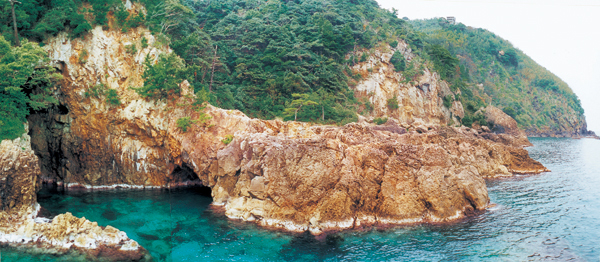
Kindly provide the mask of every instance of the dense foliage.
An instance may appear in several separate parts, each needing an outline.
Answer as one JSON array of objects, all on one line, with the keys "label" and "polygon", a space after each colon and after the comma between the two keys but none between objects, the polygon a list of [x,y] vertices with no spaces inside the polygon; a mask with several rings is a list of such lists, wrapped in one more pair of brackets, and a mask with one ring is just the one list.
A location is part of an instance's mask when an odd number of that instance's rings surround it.
[{"label": "dense foliage", "polygon": [[[120,27],[123,31],[127,31],[129,28],[136,27],[145,23],[146,19],[143,13],[131,14],[126,9],[123,1],[119,0],[90,0],[86,1],[80,0],[20,0],[21,4],[17,4],[15,8],[18,30],[21,37],[40,42],[49,37],[54,36],[61,32],[65,31],[69,33],[71,37],[82,37],[91,29],[93,25],[99,25],[109,29],[109,12],[115,17],[116,26]],[[0,33],[10,42],[14,42],[11,8],[9,1],[0,1]]]},{"label": "dense foliage", "polygon": [[[541,130],[556,129],[562,126],[570,127],[569,119],[583,119],[583,109],[578,98],[567,85],[557,77],[536,63],[520,51],[516,49],[507,41],[486,30],[467,27],[462,24],[453,25],[446,22],[443,18],[435,19],[410,21],[415,29],[424,33],[423,40],[431,45],[427,51],[435,64],[435,68],[441,75],[445,79],[452,83],[452,88],[461,90],[461,95],[455,98],[463,102],[469,123],[476,120],[477,116],[473,115],[481,106],[491,104],[500,108],[517,120],[518,124],[523,128],[534,131]],[[443,103],[450,104],[446,97]],[[439,62],[440,57],[443,62]]]},{"label": "dense foliage", "polygon": [[144,64],[145,68],[144,72],[142,76],[144,79],[144,86],[136,89],[136,90],[142,97],[150,97],[159,99],[166,98],[171,95],[175,94],[179,94],[180,90],[179,84],[185,80],[186,68],[183,60],[173,53],[169,54],[162,54],[158,59],[157,63],[154,64],[152,59],[148,56],[145,60]]},{"label": "dense foliage", "polygon": [[[481,120],[476,113],[480,108],[490,104],[496,105],[515,118],[522,127],[532,130],[562,126],[566,117],[583,118],[583,110],[577,98],[565,83],[533,61],[506,41],[485,30],[449,24],[443,19],[408,21],[397,18],[396,11],[382,10],[374,0],[221,0],[136,0],[145,6],[145,13],[126,9],[124,0],[22,0],[16,9],[19,32],[22,38],[41,41],[62,31],[68,32],[71,37],[83,37],[94,25],[125,31],[144,24],[151,30],[160,44],[172,46],[175,54],[163,55],[157,61],[145,60],[145,86],[135,88],[142,96],[153,99],[164,99],[179,92],[178,83],[187,78],[197,93],[206,94],[206,100],[217,106],[228,109],[238,109],[253,117],[333,123],[341,124],[356,120],[357,114],[373,108],[368,102],[356,99],[349,87],[362,77],[349,70],[352,65],[368,58],[367,52],[356,58],[353,51],[365,50],[388,45],[396,47],[401,39],[408,43],[416,56],[408,62],[400,52],[395,52],[390,61],[408,83],[416,80],[426,66],[435,69],[457,95],[443,97],[444,106],[451,107],[453,100],[461,100],[466,113],[463,125]],[[9,93],[5,89],[2,99],[17,102],[2,104],[11,117],[3,122],[23,120],[23,108],[34,108],[32,92]],[[10,42],[14,43],[9,1],[0,1],[0,33]],[[101,94],[99,90],[87,90],[90,96],[105,96],[112,105],[120,105],[120,100],[113,89]],[[127,47],[129,53],[137,53],[136,44]],[[149,40],[142,38],[141,47],[146,48]],[[398,105],[391,100],[389,106],[393,111]],[[30,84],[22,83],[19,88],[32,88]]]},{"label": "dense foliage", "polygon": [[[347,56],[348,52],[358,49],[375,47],[380,42],[391,43],[408,34],[407,23],[388,11],[380,9],[374,0],[352,1],[263,1],[249,0],[197,1],[185,0],[181,3],[192,12],[186,11],[174,1],[161,2],[148,0],[144,2],[149,9],[148,24],[155,33],[169,35],[174,51],[186,62],[189,71],[188,78],[196,90],[210,90],[212,103],[220,107],[239,109],[251,116],[265,118],[282,117],[286,119],[332,123],[344,123],[356,120],[356,113],[363,103],[357,100],[348,86],[357,76],[353,76],[349,66],[359,61],[358,57]],[[172,6],[166,13],[179,10],[177,19],[159,15],[164,6]],[[298,97],[314,103],[299,103]]]},{"label": "dense foliage", "polygon": [[1,35],[0,37],[0,85],[0,140],[7,139],[13,139],[19,136],[25,132],[24,125],[26,118],[29,114],[30,110],[42,110],[57,102],[51,95],[51,86],[52,82],[61,76],[54,73],[54,69],[46,66],[48,62],[47,54],[37,44],[25,41],[21,47],[12,47]]}]

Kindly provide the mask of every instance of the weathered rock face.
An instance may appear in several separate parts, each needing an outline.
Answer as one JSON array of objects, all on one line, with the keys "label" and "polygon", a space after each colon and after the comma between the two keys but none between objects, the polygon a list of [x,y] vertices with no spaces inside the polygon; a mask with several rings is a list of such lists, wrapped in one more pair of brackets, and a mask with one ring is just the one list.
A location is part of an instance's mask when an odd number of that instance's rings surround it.
[{"label": "weathered rock face", "polygon": [[[513,173],[538,173],[546,170],[543,166],[530,158],[523,149],[492,142],[501,135],[481,132],[474,129],[442,127],[453,115],[461,115],[462,105],[453,105],[452,112],[442,105],[441,98],[450,90],[432,73],[426,72],[418,86],[397,86],[399,79],[387,80],[392,74],[386,64],[391,54],[381,54],[380,63],[385,85],[364,86],[366,94],[375,94],[372,98],[386,105],[388,96],[400,96],[402,110],[389,112],[379,106],[375,114],[396,114],[388,125],[350,124],[344,127],[316,126],[305,123],[257,120],[249,118],[240,112],[209,107],[204,112],[212,117],[210,128],[194,124],[184,133],[177,127],[176,120],[183,117],[199,118],[199,113],[190,108],[191,99],[182,97],[169,102],[142,100],[129,86],[139,84],[143,62],[117,50],[124,38],[144,35],[152,40],[143,30],[124,35],[104,32],[97,27],[86,39],[69,42],[59,37],[47,45],[56,63],[63,65],[64,84],[60,89],[61,105],[46,115],[31,116],[33,145],[41,159],[43,175],[69,186],[106,187],[121,185],[137,187],[165,187],[190,183],[199,183],[212,188],[214,204],[223,206],[228,217],[256,221],[262,225],[286,228],[290,230],[310,230],[315,233],[333,229],[349,228],[378,223],[407,223],[448,221],[485,208],[489,201],[483,177],[509,176]],[[103,99],[83,96],[95,80],[118,90],[123,105],[109,106]],[[70,57],[84,47],[94,50],[85,63],[77,63]],[[169,51],[150,47],[139,51],[143,54],[156,54]],[[227,146],[222,140],[230,134],[235,137]]]},{"label": "weathered rock face", "polygon": [[136,241],[129,239],[125,233],[111,226],[101,227],[95,222],[91,222],[87,219],[74,217],[71,213],[62,214],[55,217],[50,221],[35,217],[36,211],[30,207],[6,212],[0,212],[0,243],[12,245],[29,246],[41,249],[45,252],[55,254],[63,254],[74,251],[83,253],[91,260],[101,259],[115,261],[137,261],[146,259],[147,251],[138,245]]},{"label": "weathered rock face", "polygon": [[485,108],[485,117],[487,122],[492,125],[491,131],[498,135],[494,137],[489,137],[490,139],[494,139],[494,141],[503,143],[507,144],[511,144],[518,147],[532,146],[527,137],[526,133],[518,127],[517,122],[513,118],[506,114],[501,110],[493,106],[489,106]]},{"label": "weathered rock face", "polygon": [[90,255],[91,259],[99,257],[120,260],[141,260],[147,252],[134,241],[128,238],[126,234],[110,226],[103,228],[83,218],[76,218],[69,213],[56,216],[51,222],[46,219],[36,218],[37,211],[36,194],[40,184],[39,179],[41,173],[38,159],[31,147],[30,138],[26,133],[22,137],[12,140],[4,140],[0,145],[0,243],[12,245],[27,245],[45,249],[49,252],[56,253],[64,253],[74,250],[78,250]]},{"label": "weathered rock face", "polygon": [[13,140],[3,140],[0,144],[0,210],[8,210],[25,206],[33,206],[36,202],[36,193],[39,185],[38,178],[41,174],[38,159],[31,148],[30,141],[30,137],[24,133],[21,137]]},{"label": "weathered rock face", "polygon": [[[62,71],[64,79],[58,94],[61,105],[44,113],[33,114],[29,118],[32,128],[32,145],[41,160],[44,179],[55,180],[67,183],[79,183],[83,185],[103,185],[120,184],[143,185],[165,185],[170,182],[164,174],[172,173],[174,166],[165,164],[169,162],[166,135],[168,112],[164,110],[164,104],[142,101],[130,87],[142,87],[143,61],[147,55],[154,59],[161,53],[169,52],[168,47],[161,46],[148,31],[142,28],[131,29],[127,34],[115,31],[104,31],[99,26],[83,39],[70,40],[66,34],[61,34],[46,45],[49,55]],[[100,84],[117,91],[123,106],[112,106],[105,102],[103,96],[90,96],[91,89]],[[124,51],[126,45],[136,44],[139,50],[134,55]],[[140,43],[142,36],[148,40],[148,47],[142,49]]]},{"label": "weathered rock face", "polygon": [[[386,117],[395,119],[402,123],[421,122],[428,125],[445,125],[449,123],[459,123],[457,116],[463,117],[464,113],[461,103],[457,101],[449,108],[444,107],[442,98],[448,95],[454,95],[445,81],[440,80],[439,75],[425,67],[421,75],[413,81],[395,70],[390,60],[394,52],[401,52],[407,61],[411,61],[415,57],[406,43],[402,41],[395,47],[390,48],[387,46],[374,49],[367,61],[358,63],[351,68],[356,73],[361,74],[363,78],[354,89],[356,97],[365,97],[372,103],[373,107],[370,117]],[[397,97],[398,110],[388,107],[388,100]],[[356,53],[359,57],[363,53]]]},{"label": "weathered rock face", "polygon": [[[248,118],[236,111],[227,111],[210,107],[207,111],[217,125],[208,129],[195,128],[185,133],[180,132],[172,121],[169,129],[181,155],[173,155],[176,162],[191,166],[202,182],[212,188],[214,205],[223,205],[228,217],[256,221],[262,225],[300,231],[309,230],[314,233],[335,229],[352,228],[376,223],[391,224],[447,221],[462,217],[472,211],[485,209],[489,201],[483,177],[509,176],[513,173],[536,173],[547,171],[541,164],[529,158],[527,151],[487,140],[483,136],[497,136],[493,134],[480,134],[475,130],[464,128],[439,127],[420,133],[415,131],[408,133],[398,126],[373,126],[365,124],[349,124],[343,127],[313,126],[293,122],[265,121]],[[218,141],[226,134],[235,134],[235,139],[227,146]],[[173,116],[188,115],[184,110],[173,110]]]}]

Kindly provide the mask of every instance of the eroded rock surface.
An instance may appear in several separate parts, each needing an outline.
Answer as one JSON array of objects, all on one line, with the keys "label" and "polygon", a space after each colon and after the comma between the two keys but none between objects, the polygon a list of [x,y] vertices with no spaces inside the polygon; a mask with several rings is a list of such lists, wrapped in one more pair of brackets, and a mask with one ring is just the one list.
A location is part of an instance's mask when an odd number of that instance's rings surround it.
[{"label": "eroded rock surface", "polygon": [[[139,76],[143,66],[138,54],[134,56],[119,51],[124,40],[136,37],[96,29],[85,39],[66,42],[59,37],[47,45],[56,64],[63,65],[64,84],[60,89],[61,106],[48,114],[31,116],[33,145],[41,159],[44,179],[57,181],[67,186],[106,187],[119,186],[142,187],[168,187],[196,183],[211,187],[215,205],[221,205],[228,216],[295,231],[309,230],[318,233],[328,230],[351,228],[377,223],[388,224],[449,221],[486,207],[489,201],[484,178],[510,175],[514,173],[538,173],[546,170],[541,164],[529,158],[528,153],[520,147],[498,143],[512,138],[508,133],[502,141],[501,135],[465,127],[453,128],[445,126],[453,116],[462,114],[462,106],[456,103],[449,109],[443,106],[442,99],[450,90],[434,73],[427,73],[408,85],[400,87],[388,64],[391,53],[382,53],[371,57],[385,79],[376,85],[360,87],[380,105],[395,93],[403,102],[397,112],[389,112],[381,106],[376,107],[375,114],[394,115],[386,125],[376,126],[364,122],[349,124],[343,127],[317,126],[306,123],[257,120],[249,118],[239,111],[207,107],[203,112],[213,118],[206,125],[194,124],[185,133],[175,124],[181,117],[200,118],[200,114],[191,107],[193,94],[183,83],[182,92],[190,96],[158,101],[141,99],[129,86],[140,81]],[[122,105],[111,106],[101,97],[90,97],[84,95],[97,81],[117,90],[122,100]],[[95,50],[96,46],[116,52],[93,51],[84,64],[71,57],[85,48]],[[150,46],[138,52],[153,56],[169,50],[159,49],[150,38]],[[397,49],[410,59],[411,53],[400,45]],[[147,35],[147,31],[139,29],[128,34]],[[222,142],[228,136],[234,137],[229,145]],[[379,79],[375,74],[370,79]]]},{"label": "eroded rock surface", "polygon": [[[447,83],[441,80],[438,74],[426,67],[413,79],[403,73],[396,71],[390,60],[395,52],[401,53],[409,63],[415,56],[409,46],[404,41],[400,41],[397,47],[382,46],[371,51],[366,62],[357,62],[352,68],[353,72],[362,75],[363,79],[353,87],[355,96],[359,98],[365,98],[373,105],[373,111],[368,114],[369,118],[380,117],[387,117],[396,120],[401,123],[408,123],[419,122],[429,125],[443,125],[460,123],[458,119],[464,117],[463,105],[458,101],[454,101],[450,108],[443,106],[443,97],[448,96],[454,96]],[[356,52],[355,56],[359,57],[368,50]],[[397,109],[390,107],[388,101],[397,105]]]},{"label": "eroded rock surface", "polygon": [[[489,200],[484,178],[510,176],[514,173],[536,173],[547,171],[540,163],[529,158],[525,149],[497,143],[485,138],[495,134],[480,134],[475,130],[466,128],[436,127],[421,133],[415,131],[407,132],[399,126],[376,126],[352,123],[343,127],[315,126],[299,123],[251,119],[238,112],[209,107],[207,111],[217,125],[207,129],[196,127],[185,133],[177,130],[174,122],[169,126],[180,155],[175,156],[175,162],[186,163],[191,166],[204,184],[211,187],[215,205],[223,205],[228,217],[257,222],[261,225],[279,227],[297,231],[309,230],[314,233],[332,230],[358,227],[377,223],[394,224],[449,221],[487,207]],[[235,139],[226,146],[219,140],[226,134],[234,134]],[[187,114],[183,111],[174,110],[174,116]]]},{"label": "eroded rock surface", "polygon": [[36,203],[36,192],[39,185],[38,180],[40,173],[39,162],[30,145],[30,138],[26,133],[22,136],[13,140],[3,140],[0,144],[0,210],[7,210],[23,206],[31,206]]},{"label": "eroded rock surface", "polygon": [[59,215],[48,221],[42,218],[35,218],[37,211],[30,207],[22,207],[6,212],[0,212],[0,243],[12,245],[28,246],[43,250],[42,252],[56,254],[63,254],[75,251],[85,254],[89,260],[98,259],[120,261],[137,261],[146,259],[147,251],[139,246],[137,242],[128,238],[126,233],[110,226],[100,227],[96,222],[92,222],[84,218],[78,218],[69,213]]},{"label": "eroded rock surface", "polygon": [[101,257],[113,260],[141,260],[147,252],[138,245],[136,241],[129,239],[125,233],[110,226],[103,228],[83,218],[74,217],[70,213],[58,215],[50,221],[46,219],[36,218],[37,211],[36,194],[40,184],[38,178],[41,173],[38,159],[31,147],[30,138],[26,133],[19,138],[12,140],[3,140],[0,145],[0,244],[23,245],[44,249],[48,252],[55,253],[65,253],[75,250],[80,251],[88,255],[93,259]]},{"label": "eroded rock surface", "polygon": [[486,120],[492,127],[491,131],[498,136],[489,136],[488,138],[501,143],[510,144],[514,146],[521,147],[532,146],[527,137],[526,133],[518,127],[517,122],[513,118],[506,114],[500,109],[490,105],[491,106],[486,107],[484,112]]}]

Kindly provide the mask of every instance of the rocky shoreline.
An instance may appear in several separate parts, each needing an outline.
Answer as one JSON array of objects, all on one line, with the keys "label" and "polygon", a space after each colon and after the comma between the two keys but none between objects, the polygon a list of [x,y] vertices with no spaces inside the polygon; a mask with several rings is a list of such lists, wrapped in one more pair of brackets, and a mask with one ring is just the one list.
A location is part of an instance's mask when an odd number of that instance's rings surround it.
[{"label": "rocky shoreline", "polygon": [[[313,125],[306,123],[251,119],[237,111],[219,109],[209,105],[204,111],[217,124],[211,127],[193,126],[186,133],[179,130],[174,120],[168,124],[169,153],[174,172],[180,178],[169,186],[202,185],[212,188],[213,205],[222,207],[227,217],[255,223],[262,226],[297,232],[309,231],[315,235],[347,229],[404,224],[451,222],[487,208],[489,204],[484,178],[504,177],[517,173],[537,173],[548,171],[521,147],[493,141],[505,141],[514,136],[506,134],[495,134],[480,128],[433,126],[401,126],[393,120],[379,126],[368,123],[352,123],[342,127]],[[123,233],[111,227],[101,228],[96,223],[67,214],[59,215],[50,222],[35,219],[35,193],[41,182],[39,166],[28,136],[12,141],[3,141],[2,152],[3,181],[18,181],[12,177],[20,177],[22,182],[9,187],[22,189],[3,195],[4,199],[17,199],[1,202],[14,210],[3,213],[4,227],[0,228],[0,242],[18,245],[51,247],[58,252],[78,251],[93,256],[127,257],[134,260],[144,259],[146,251]],[[77,179],[77,174],[72,174],[71,182],[58,181],[68,188],[103,190],[117,187],[135,189],[166,187],[162,185],[127,184],[99,185],[82,184]],[[186,115],[197,117],[198,112],[178,107],[171,112],[173,118]],[[228,145],[221,141],[228,134],[233,134],[233,140]],[[184,103],[185,97],[175,102]]]},{"label": "rocky shoreline", "polygon": [[[503,177],[518,173],[537,173],[548,171],[521,147],[493,141],[505,141],[514,136],[506,134],[495,134],[482,128],[431,126],[410,126],[406,128],[392,120],[379,126],[368,123],[352,123],[342,127],[313,125],[305,123],[251,119],[237,111],[219,109],[209,105],[205,111],[217,125],[211,127],[193,126],[186,132],[182,132],[173,120],[168,126],[170,146],[169,151],[176,172],[183,172],[180,180],[167,186],[203,185],[212,188],[213,205],[222,207],[227,217],[256,223],[262,226],[297,232],[309,231],[316,235],[334,231],[366,227],[405,224],[451,222],[487,208],[489,204],[484,178]],[[37,159],[26,135],[13,141],[3,141],[2,152],[3,181],[17,181],[13,177],[25,178],[10,188],[21,188],[7,198],[16,200],[1,202],[14,210],[5,213],[0,242],[22,245],[53,246],[59,253],[73,249],[93,255],[128,256],[132,259],[143,259],[146,251],[123,233],[111,227],[103,228],[83,218],[76,218],[69,214],[59,215],[50,222],[37,220],[31,207],[35,206],[35,193],[41,182]],[[105,190],[117,187],[133,189],[160,188],[165,185],[139,185],[122,183],[110,185],[80,184],[75,173],[70,183],[61,181],[66,188]],[[171,112],[174,117],[186,115],[197,117],[198,112],[178,107]],[[228,145],[220,140],[227,134],[233,134],[234,138]],[[184,103],[185,97],[175,102]]]},{"label": "rocky shoreline", "polygon": [[126,233],[110,226],[100,227],[96,222],[92,222],[84,218],[78,218],[69,213],[59,215],[51,219],[37,217],[40,207],[36,200],[36,192],[40,185],[39,179],[40,171],[37,157],[31,148],[29,135],[25,134],[23,136],[14,140],[4,140],[0,145],[0,208],[0,245],[24,247],[41,252],[59,255],[74,252],[86,255],[88,259],[96,259],[138,261],[147,259],[148,252],[135,241],[128,238]]},{"label": "rocky shoreline", "polygon": [[[414,86],[379,85],[376,81],[364,86],[365,95],[375,94],[376,114],[343,126],[331,126],[289,121],[253,119],[236,110],[225,110],[208,105],[201,113],[193,109],[195,97],[187,81],[180,84],[181,95],[161,100],[142,99],[129,86],[143,86],[143,61],[146,56],[156,59],[158,54],[169,52],[168,47],[155,48],[155,39],[146,29],[138,28],[125,34],[96,27],[86,39],[70,39],[64,32],[44,46],[64,77],[57,94],[61,105],[28,116],[31,131],[14,141],[3,141],[0,150],[1,235],[0,242],[18,245],[39,245],[66,252],[74,250],[91,255],[144,260],[147,252],[124,233],[111,227],[102,228],[93,222],[67,214],[57,216],[51,221],[35,220],[36,193],[42,182],[49,182],[68,189],[101,190],[120,188],[140,190],[200,185],[210,187],[214,206],[222,209],[227,217],[255,223],[267,227],[299,232],[309,231],[316,235],[332,231],[381,225],[451,222],[484,210],[490,205],[485,179],[548,171],[543,165],[532,159],[523,147],[531,145],[514,120],[497,108],[491,107],[482,110],[492,127],[452,127],[447,125],[462,114],[462,105],[454,103],[451,110],[444,107],[440,96],[452,91],[434,72],[429,72]],[[83,95],[100,80],[108,88],[115,89],[121,100],[121,105],[109,105],[104,98]],[[405,111],[389,113],[385,107],[388,96],[406,95]],[[149,46],[132,55],[123,53],[125,44],[143,36],[149,40]],[[184,132],[177,124],[177,120],[185,117],[192,120],[211,118],[206,124],[193,123]],[[373,125],[373,117],[390,114],[387,124]],[[77,57],[84,50],[90,54],[85,63],[79,63]],[[418,98],[415,103],[408,103],[413,96]],[[391,87],[403,90],[382,90]]]},{"label": "rocky shoreline", "polygon": [[43,250],[47,253],[59,255],[75,252],[87,255],[89,259],[98,259],[122,261],[138,261],[147,259],[148,252],[135,241],[128,238],[126,233],[110,226],[101,227],[96,223],[83,218],[74,217],[71,213],[61,214],[51,219],[37,218],[38,205],[36,209],[29,208],[24,210],[0,213],[0,243],[11,246],[26,247]]}]

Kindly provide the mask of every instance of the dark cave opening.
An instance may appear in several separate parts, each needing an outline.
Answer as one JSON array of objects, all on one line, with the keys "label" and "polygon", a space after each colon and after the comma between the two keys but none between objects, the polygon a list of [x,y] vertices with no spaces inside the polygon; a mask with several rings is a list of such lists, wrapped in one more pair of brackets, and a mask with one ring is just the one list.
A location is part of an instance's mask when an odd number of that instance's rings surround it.
[{"label": "dark cave opening", "polygon": [[45,109],[33,112],[27,117],[29,124],[29,129],[28,134],[31,138],[31,145],[34,152],[40,161],[40,166],[42,173],[41,178],[43,182],[54,181],[59,181],[65,179],[65,165],[67,158],[63,149],[63,138],[66,133],[70,132],[70,125],[69,108],[63,104],[57,104]]},{"label": "dark cave opening", "polygon": [[173,171],[170,176],[170,183],[169,183],[171,187],[186,187],[194,191],[195,193],[203,196],[212,197],[211,192],[211,188],[206,185],[199,177],[190,166],[185,163],[184,162],[181,166],[177,166]]}]

